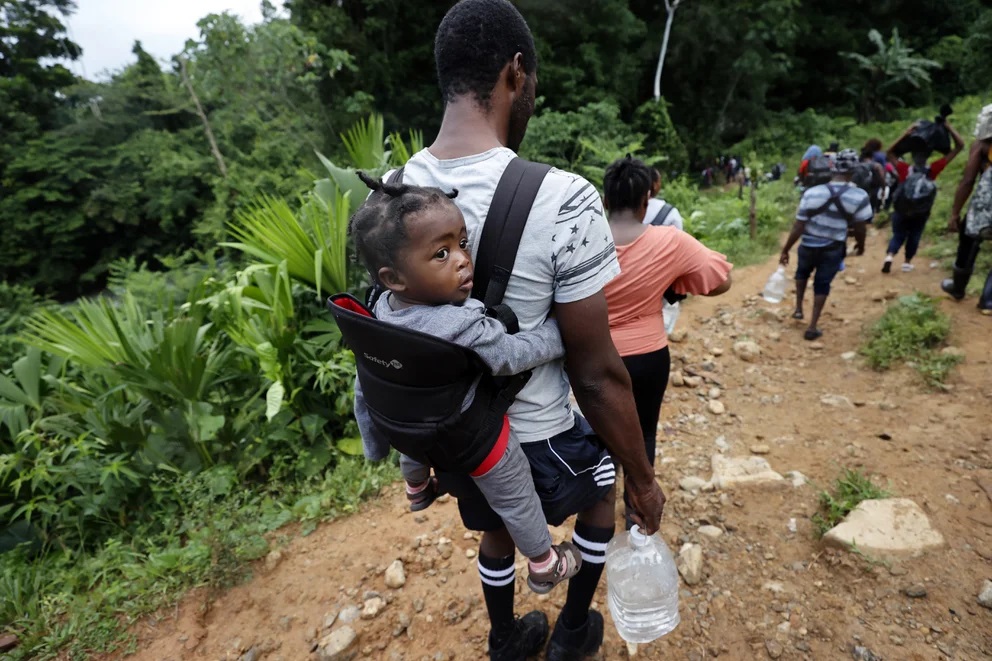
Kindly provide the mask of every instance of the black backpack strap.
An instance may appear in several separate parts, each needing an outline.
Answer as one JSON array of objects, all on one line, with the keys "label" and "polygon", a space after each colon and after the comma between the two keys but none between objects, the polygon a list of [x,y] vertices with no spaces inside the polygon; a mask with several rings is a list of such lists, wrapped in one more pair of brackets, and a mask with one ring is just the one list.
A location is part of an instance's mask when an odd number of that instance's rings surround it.
[{"label": "black backpack strap", "polygon": [[830,196],[826,202],[818,208],[809,212],[810,217],[814,217],[823,213],[833,206],[846,218],[849,224],[854,223],[854,215],[847,212],[842,203],[841,197],[845,191],[845,187],[833,187],[828,184],[828,189],[830,192]]},{"label": "black backpack strap", "polygon": [[551,166],[527,161],[518,157],[510,162],[499,181],[489,208],[479,241],[475,265],[475,282],[472,295],[488,308],[492,308],[501,303],[512,271],[522,234],[532,206],[545,177]]},{"label": "black backpack strap", "polygon": [[389,177],[386,183],[391,184],[395,184],[402,183],[404,173],[405,165],[395,170]]},{"label": "black backpack strap", "polygon": [[669,215],[675,206],[666,202],[652,220],[650,224],[654,226],[662,226]]}]

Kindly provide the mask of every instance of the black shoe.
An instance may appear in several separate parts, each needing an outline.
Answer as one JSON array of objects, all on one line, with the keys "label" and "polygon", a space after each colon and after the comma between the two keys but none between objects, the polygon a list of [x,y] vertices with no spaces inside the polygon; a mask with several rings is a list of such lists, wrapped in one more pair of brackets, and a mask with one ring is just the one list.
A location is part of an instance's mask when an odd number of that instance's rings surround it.
[{"label": "black shoe", "polygon": [[881,272],[886,274],[890,273],[892,264],[892,260],[885,260],[882,267]]},{"label": "black shoe", "polygon": [[942,280],[941,289],[956,300],[962,300],[965,296],[965,290],[972,273],[970,270],[960,269],[955,266],[953,270],[953,278]]},{"label": "black shoe", "polygon": [[983,288],[977,307],[985,313],[992,311],[992,270],[990,270]]},{"label": "black shoe", "polygon": [[549,628],[547,616],[542,611],[533,611],[515,621],[513,633],[497,649],[493,644],[493,636],[491,631],[489,638],[489,657],[491,661],[525,661],[526,658],[537,654],[543,646],[548,636]]},{"label": "black shoe", "polygon": [[590,610],[585,624],[577,630],[568,630],[560,618],[557,622],[547,649],[546,661],[577,661],[595,655],[602,645],[604,633],[604,620],[602,615],[594,610]]}]

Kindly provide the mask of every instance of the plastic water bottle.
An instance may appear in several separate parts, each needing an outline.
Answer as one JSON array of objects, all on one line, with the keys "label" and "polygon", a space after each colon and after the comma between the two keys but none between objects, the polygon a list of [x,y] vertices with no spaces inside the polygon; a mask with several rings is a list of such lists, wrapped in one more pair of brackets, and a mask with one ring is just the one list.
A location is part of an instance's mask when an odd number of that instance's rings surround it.
[{"label": "plastic water bottle", "polygon": [[788,280],[784,266],[779,266],[775,272],[769,278],[763,292],[763,298],[770,303],[777,304],[781,302],[785,296]]},{"label": "plastic water bottle", "polygon": [[620,637],[630,643],[646,643],[657,639],[675,629],[680,621],[678,605],[679,599],[679,581],[675,560],[669,548],[658,535],[646,536],[635,525],[630,531],[614,536],[607,546],[606,565],[609,609]]}]

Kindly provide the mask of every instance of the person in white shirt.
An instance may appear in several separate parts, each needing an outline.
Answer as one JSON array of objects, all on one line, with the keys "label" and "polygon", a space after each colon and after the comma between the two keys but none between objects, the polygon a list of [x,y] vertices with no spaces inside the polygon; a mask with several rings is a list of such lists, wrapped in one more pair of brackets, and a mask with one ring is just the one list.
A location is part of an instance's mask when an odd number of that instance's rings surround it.
[{"label": "person in white shirt", "polygon": [[661,173],[656,169],[652,169],[652,181],[648,203],[647,212],[644,219],[644,224],[672,226],[683,231],[683,219],[678,209],[658,196],[661,188]]}]

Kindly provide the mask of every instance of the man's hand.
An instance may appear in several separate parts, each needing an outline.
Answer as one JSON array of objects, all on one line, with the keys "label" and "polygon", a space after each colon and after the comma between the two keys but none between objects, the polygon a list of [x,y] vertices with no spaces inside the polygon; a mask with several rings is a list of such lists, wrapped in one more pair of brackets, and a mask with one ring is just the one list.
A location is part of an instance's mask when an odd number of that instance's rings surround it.
[{"label": "man's hand", "polygon": [[642,483],[633,479],[629,475],[625,475],[625,492],[632,510],[630,514],[631,518],[647,536],[653,534],[658,530],[666,499],[665,495],[655,479],[651,479],[646,483]]},{"label": "man's hand", "polygon": [[947,227],[948,232],[957,233],[960,227],[960,213],[952,213],[949,218],[948,222]]},{"label": "man's hand", "polygon": [[787,266],[789,263],[789,251],[783,250],[780,255],[779,263],[784,266]]}]

